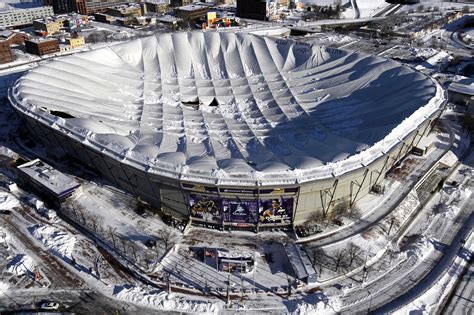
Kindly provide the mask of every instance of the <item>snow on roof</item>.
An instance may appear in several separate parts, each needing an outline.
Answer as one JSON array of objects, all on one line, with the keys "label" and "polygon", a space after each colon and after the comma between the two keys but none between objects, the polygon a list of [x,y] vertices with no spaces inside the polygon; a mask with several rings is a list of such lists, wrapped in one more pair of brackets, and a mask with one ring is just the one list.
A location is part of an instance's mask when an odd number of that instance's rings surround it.
[{"label": "snow on roof", "polygon": [[5,38],[9,38],[12,34],[13,36],[14,32],[10,30],[0,30],[0,37]]},{"label": "snow on roof", "polygon": [[453,92],[474,96],[474,78],[466,78],[456,82],[454,82],[449,85],[448,90]]},{"label": "snow on roof", "polygon": [[59,197],[70,192],[74,190],[80,186],[76,181],[60,172],[44,162],[38,159],[36,159],[18,166],[18,170],[50,191]]},{"label": "snow on roof", "polygon": [[416,146],[417,147],[423,149],[424,149],[431,146],[437,139],[438,136],[435,132],[431,133],[427,136],[422,138],[418,143]]},{"label": "snow on roof", "polygon": [[161,16],[157,16],[156,19],[157,21],[164,22],[172,22],[183,21],[181,20],[183,19],[179,18],[169,15],[163,15]]},{"label": "snow on roof", "polygon": [[209,9],[209,7],[203,4],[202,4],[196,3],[198,4],[193,4],[182,6],[175,8],[175,10],[188,11],[193,11],[198,10]]},{"label": "snow on roof", "polygon": [[[390,60],[357,52],[351,52],[315,45],[242,33],[184,32],[154,36],[58,59],[31,70],[18,81],[10,92],[10,100],[20,110],[80,141],[121,161],[163,176],[214,184],[253,185],[295,184],[339,175],[368,164],[383,155],[437,111],[446,98],[444,90],[435,81],[412,69]],[[64,119],[51,115],[51,111],[66,113],[77,118]]]},{"label": "snow on roof", "polygon": [[35,37],[27,40],[27,41],[32,42],[39,43],[43,42],[47,42],[58,41],[58,39],[49,37]]},{"label": "snow on roof", "polygon": [[285,246],[285,250],[290,263],[294,271],[297,278],[303,280],[308,277],[315,276],[316,272],[307,255],[298,247],[299,245],[294,244],[290,244]]}]

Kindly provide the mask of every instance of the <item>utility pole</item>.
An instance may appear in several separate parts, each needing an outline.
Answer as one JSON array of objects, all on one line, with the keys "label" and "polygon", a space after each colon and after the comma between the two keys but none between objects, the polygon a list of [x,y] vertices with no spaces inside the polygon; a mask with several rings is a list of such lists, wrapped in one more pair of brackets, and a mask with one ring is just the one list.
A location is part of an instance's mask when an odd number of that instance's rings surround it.
[{"label": "utility pole", "polygon": [[228,275],[227,290],[227,296],[226,301],[227,305],[230,305],[230,271]]},{"label": "utility pole", "polygon": [[171,271],[169,271],[168,274],[167,280],[167,284],[168,294],[171,294],[172,292],[170,279],[171,275]]},{"label": "utility pole", "polygon": [[288,299],[291,296],[292,292],[291,293],[292,289],[292,285],[291,280],[289,276],[287,276],[288,286]]},{"label": "utility pole", "polygon": [[368,310],[367,313],[368,314],[370,314],[371,305],[372,301],[372,295],[370,291],[368,291],[370,297]]},{"label": "utility pole", "polygon": [[257,267],[256,263],[254,263],[253,274],[252,272],[253,282],[253,290],[255,294],[256,292],[255,277],[256,269],[256,265]]}]

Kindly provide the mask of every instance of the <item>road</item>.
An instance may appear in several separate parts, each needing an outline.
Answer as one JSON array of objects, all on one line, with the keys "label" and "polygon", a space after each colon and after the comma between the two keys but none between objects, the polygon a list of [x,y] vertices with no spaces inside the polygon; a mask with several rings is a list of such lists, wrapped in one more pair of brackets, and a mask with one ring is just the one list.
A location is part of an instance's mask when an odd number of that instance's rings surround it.
[{"label": "road", "polygon": [[[474,215],[471,210],[474,206],[474,197],[471,193],[469,198],[462,201],[462,204],[458,205],[461,209],[458,215],[454,220],[439,218],[431,224],[427,232],[426,237],[439,243],[439,248],[421,261],[416,255],[410,255],[403,261],[391,267],[389,271],[373,281],[367,283],[350,290],[340,299],[343,304],[341,311],[345,313],[355,313],[371,311],[383,314],[392,312],[405,305],[430,288],[437,279],[444,274],[458,252],[460,240],[468,234],[474,221]],[[424,217],[430,210],[428,206],[420,210],[421,214],[413,224],[407,235],[415,235],[423,224]],[[456,172],[451,178],[455,178],[460,174]]]},{"label": "road", "polygon": [[31,257],[38,264],[41,274],[49,280],[52,284],[47,288],[37,288],[21,289],[9,288],[7,295],[0,291],[0,313],[5,314],[11,311],[25,310],[23,311],[33,310],[37,303],[42,300],[50,300],[57,301],[69,306],[71,311],[82,313],[105,313],[109,314],[116,311],[122,314],[153,314],[157,312],[145,307],[139,307],[127,302],[123,302],[110,298],[88,287],[86,283],[62,261],[52,253],[44,248],[30,236],[27,227],[38,223],[45,224],[51,224],[38,218],[29,211],[20,209],[7,216],[7,215],[0,216],[0,225],[10,233],[24,247],[23,252]]},{"label": "road", "polygon": [[[148,308],[136,306],[132,304],[109,298],[99,292],[91,290],[71,289],[34,289],[12,290],[8,293],[17,303],[4,296],[0,295],[0,312],[3,314],[15,314],[21,311],[35,311],[34,307],[42,300],[58,301],[65,306],[67,311],[74,312],[80,314],[156,314],[157,310],[152,310]],[[160,314],[177,314],[173,312],[164,312],[160,311]]]},{"label": "road", "polygon": [[[394,311],[402,306],[406,305],[429,289],[447,272],[458,253],[460,241],[465,238],[471,231],[474,225],[474,212],[471,210],[474,209],[474,197],[472,194],[469,198],[462,201],[460,215],[447,226],[440,226],[439,229],[443,231],[444,236],[436,235],[437,229],[433,229],[432,238],[438,240],[442,249],[438,252],[439,260],[428,261],[424,268],[431,268],[429,272],[419,280],[419,277],[411,276],[407,279],[416,283],[414,286],[405,279],[397,283],[392,290],[392,294],[397,297],[391,302],[377,310],[377,312],[385,313]],[[461,174],[472,169],[474,165],[465,163],[467,164],[462,165],[457,172],[452,175],[451,179],[462,183],[463,177]],[[467,183],[466,187],[473,191],[474,189],[474,183],[471,178]],[[397,288],[401,293],[405,290],[403,294],[397,294]],[[470,155],[470,159],[474,158],[474,153]],[[418,274],[418,269],[413,272]],[[413,287],[410,290],[406,291],[409,287]]]},{"label": "road", "polygon": [[297,241],[297,243],[308,243],[312,246],[324,246],[347,239],[375,225],[389,214],[407,196],[421,177],[428,172],[446,152],[451,146],[454,140],[454,133],[450,130],[449,134],[444,134],[449,138],[449,142],[435,148],[435,150],[428,155],[424,163],[417,165],[413,171],[400,187],[395,190],[376,210],[363,217],[355,224],[345,229],[339,230],[322,235]]},{"label": "road", "polygon": [[454,294],[452,298],[443,312],[446,314],[467,314],[472,313],[474,302],[474,266],[471,262],[470,267],[458,285]]},{"label": "road", "polygon": [[73,288],[81,288],[85,285],[81,278],[80,278],[63,266],[59,259],[51,253],[43,248],[35,242],[26,230],[24,225],[20,225],[19,222],[24,222],[25,219],[19,216],[13,211],[11,215],[5,216],[6,215],[0,216],[0,222],[26,249],[26,253],[33,258],[33,260],[39,264],[40,270],[51,282],[51,287],[54,288],[60,287]]}]

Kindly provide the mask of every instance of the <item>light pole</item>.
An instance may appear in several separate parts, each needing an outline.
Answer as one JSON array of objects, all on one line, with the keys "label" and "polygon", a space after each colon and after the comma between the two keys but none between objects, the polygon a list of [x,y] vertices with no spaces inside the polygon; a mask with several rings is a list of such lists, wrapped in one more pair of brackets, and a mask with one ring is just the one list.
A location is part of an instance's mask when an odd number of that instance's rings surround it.
[{"label": "light pole", "polygon": [[368,292],[370,297],[369,302],[369,306],[367,312],[367,314],[370,314],[371,305],[372,301],[372,295],[370,291],[366,291]]}]

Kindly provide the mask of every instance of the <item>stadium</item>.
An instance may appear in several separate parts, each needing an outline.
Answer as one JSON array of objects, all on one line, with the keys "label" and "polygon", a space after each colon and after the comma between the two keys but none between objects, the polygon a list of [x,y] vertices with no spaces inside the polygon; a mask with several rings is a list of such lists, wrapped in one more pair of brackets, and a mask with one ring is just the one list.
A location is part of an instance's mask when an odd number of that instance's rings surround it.
[{"label": "stadium", "polygon": [[34,136],[51,147],[57,147],[96,170],[114,184],[178,219],[212,227],[257,230],[296,226],[313,219],[318,213],[328,215],[336,204],[344,200],[352,205],[370,192],[383,190],[385,174],[399,161],[430,131],[446,100],[445,92],[436,81],[406,66],[379,57],[284,39],[275,39],[242,33],[186,32],[158,35],[54,60],[29,71],[9,89],[10,103],[25,121]]}]

